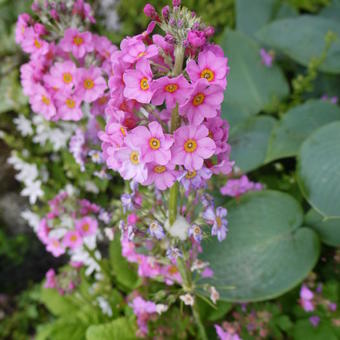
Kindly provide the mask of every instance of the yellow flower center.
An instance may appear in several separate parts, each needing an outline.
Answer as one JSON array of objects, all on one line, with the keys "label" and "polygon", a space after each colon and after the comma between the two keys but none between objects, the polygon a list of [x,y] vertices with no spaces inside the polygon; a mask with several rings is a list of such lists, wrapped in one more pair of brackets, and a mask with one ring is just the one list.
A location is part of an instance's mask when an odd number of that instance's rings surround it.
[{"label": "yellow flower center", "polygon": [[120,127],[120,130],[123,136],[125,137],[126,135],[126,131],[124,127]]},{"label": "yellow flower center", "polygon": [[173,92],[177,91],[178,87],[178,85],[176,84],[169,84],[167,85],[166,85],[164,89],[166,89],[164,90],[170,93],[174,93]]},{"label": "yellow flower center", "polygon": [[83,42],[83,38],[77,35],[73,38],[73,45],[74,43],[77,47],[78,46],[82,45],[84,41]]},{"label": "yellow flower center", "polygon": [[92,89],[94,86],[94,81],[91,79],[85,79],[84,82],[84,88],[88,90],[88,89]]},{"label": "yellow flower center", "polygon": [[200,234],[201,232],[201,231],[200,227],[196,226],[193,231],[195,235],[196,234]]},{"label": "yellow flower center", "polygon": [[86,223],[82,226],[82,230],[85,232],[88,232],[90,228],[89,224],[87,223]]},{"label": "yellow flower center", "polygon": [[184,146],[184,150],[189,153],[190,153],[194,152],[197,148],[197,144],[196,141],[192,139],[188,139],[185,143]]},{"label": "yellow flower center", "polygon": [[136,56],[139,58],[140,58],[146,55],[146,53],[145,52],[141,52]]},{"label": "yellow flower center", "polygon": [[34,41],[34,46],[38,49],[39,49],[43,46],[42,45],[36,38]]},{"label": "yellow flower center", "polygon": [[211,70],[207,68],[203,70],[200,75],[201,78],[205,78],[206,79],[210,82],[214,80],[215,76],[214,72]]},{"label": "yellow flower center", "polygon": [[144,91],[148,90],[149,88],[148,79],[145,77],[141,79],[140,84],[140,88]]},{"label": "yellow flower center", "polygon": [[195,170],[193,171],[188,171],[186,175],[184,176],[188,179],[191,179],[196,177],[197,173]]},{"label": "yellow flower center", "polygon": [[63,74],[63,79],[64,83],[69,84],[71,83],[73,79],[72,75],[68,72]]},{"label": "yellow flower center", "polygon": [[138,152],[134,151],[132,151],[130,155],[130,160],[132,164],[137,165],[139,164],[139,156]]},{"label": "yellow flower center", "polygon": [[173,275],[179,272],[178,271],[178,270],[176,266],[172,265],[168,268],[168,273]]},{"label": "yellow flower center", "polygon": [[192,103],[194,106],[198,106],[202,104],[204,102],[205,96],[203,93],[199,93],[193,98]]},{"label": "yellow flower center", "polygon": [[43,103],[48,106],[48,104],[49,106],[51,102],[49,98],[43,95],[41,100],[42,100]]},{"label": "yellow flower center", "polygon": [[160,143],[159,139],[153,137],[153,139],[152,137],[149,141],[149,144],[151,148],[151,149],[156,150],[158,150],[160,147]]},{"label": "yellow flower center", "polygon": [[78,238],[76,234],[73,234],[72,236],[71,234],[70,241],[74,243],[75,242],[76,242]]},{"label": "yellow flower center", "polygon": [[165,166],[157,165],[153,168],[153,171],[159,174],[160,174],[166,171],[166,167]]},{"label": "yellow flower center", "polygon": [[66,104],[68,108],[72,109],[74,108],[76,104],[74,100],[70,98],[69,98],[67,99],[66,100]]},{"label": "yellow flower center", "polygon": [[218,215],[216,218],[217,227],[220,228],[221,228],[222,224],[222,221],[220,217]]}]

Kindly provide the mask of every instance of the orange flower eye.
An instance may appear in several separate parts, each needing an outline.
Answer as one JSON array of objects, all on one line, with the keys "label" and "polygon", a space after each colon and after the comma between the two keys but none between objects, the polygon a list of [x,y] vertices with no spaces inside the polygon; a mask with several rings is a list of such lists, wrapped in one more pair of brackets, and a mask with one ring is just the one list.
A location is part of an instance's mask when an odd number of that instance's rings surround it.
[{"label": "orange flower eye", "polygon": [[202,104],[204,102],[205,96],[203,93],[199,93],[193,98],[192,103],[194,106],[198,106]]},{"label": "orange flower eye", "polygon": [[151,149],[156,150],[158,150],[160,147],[160,143],[159,139],[155,138],[151,138],[149,141],[149,146],[150,144]]},{"label": "orange flower eye", "polygon": [[192,139],[188,139],[185,143],[184,146],[184,150],[189,153],[190,153],[194,152],[197,148],[197,144],[196,141]]},{"label": "orange flower eye", "polygon": [[148,79],[145,77],[141,79],[140,84],[140,88],[144,91],[148,90],[149,88]]},{"label": "orange flower eye", "polygon": [[68,72],[63,74],[63,79],[64,83],[68,84],[72,82],[73,78],[71,74]]},{"label": "orange flower eye", "polygon": [[73,45],[74,43],[77,47],[78,46],[82,45],[84,41],[83,42],[83,38],[77,35],[73,38]]},{"label": "orange flower eye", "polygon": [[134,151],[132,151],[130,155],[130,160],[132,164],[137,165],[139,164],[139,156],[138,152]]},{"label": "orange flower eye", "polygon": [[72,109],[74,108],[76,104],[74,100],[70,98],[68,98],[67,100],[66,98],[66,102],[67,108],[68,106],[71,110]]},{"label": "orange flower eye", "polygon": [[165,89],[166,92],[172,93],[176,91],[177,91],[178,87],[178,85],[176,84],[169,84],[167,85],[166,85],[164,89]]},{"label": "orange flower eye", "polygon": [[205,78],[206,79],[210,82],[214,80],[215,76],[214,72],[211,70],[207,68],[203,70],[200,75],[201,78]]},{"label": "orange flower eye", "polygon": [[166,167],[164,166],[158,165],[154,167],[153,170],[155,172],[159,174],[160,174],[166,171]]},{"label": "orange flower eye", "polygon": [[191,170],[190,172],[189,170],[185,176],[187,179],[191,179],[196,177],[197,173],[195,170],[191,172]]},{"label": "orange flower eye", "polygon": [[42,45],[36,38],[34,41],[34,46],[39,49],[43,46]]},{"label": "orange flower eye", "polygon": [[41,100],[42,100],[43,103],[48,106],[48,104],[49,106],[51,102],[49,98],[43,95]]},{"label": "orange flower eye", "polygon": [[84,83],[84,88],[88,90],[88,89],[92,89],[94,86],[94,81],[91,79],[85,79],[83,85]]}]

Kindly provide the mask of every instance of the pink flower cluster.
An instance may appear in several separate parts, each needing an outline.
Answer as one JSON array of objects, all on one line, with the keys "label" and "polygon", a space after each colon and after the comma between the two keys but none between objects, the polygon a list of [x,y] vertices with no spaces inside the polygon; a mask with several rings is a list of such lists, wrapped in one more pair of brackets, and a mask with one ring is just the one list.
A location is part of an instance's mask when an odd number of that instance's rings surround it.
[{"label": "pink flower cluster", "polygon": [[[28,96],[33,111],[44,116],[48,120],[66,120],[79,121],[84,115],[82,107],[83,103],[91,104],[91,111],[93,115],[103,114],[107,101],[107,96],[105,92],[107,85],[106,79],[111,75],[110,55],[117,49],[107,38],[74,28],[64,28],[61,39],[57,38],[55,32],[49,32],[46,27],[25,13],[19,16],[16,29],[16,42],[22,47],[23,51],[30,55],[30,61],[21,67],[21,83],[23,87],[24,94]],[[79,0],[73,4],[72,13],[83,19],[89,16],[89,5]],[[61,18],[64,12],[52,14],[53,19],[61,28],[64,22]],[[36,12],[45,11],[47,9],[36,8]]]},{"label": "pink flower cluster", "polygon": [[[84,199],[76,202],[72,204],[72,200],[66,192],[62,192],[48,202],[50,209],[46,216],[41,221],[38,229],[37,234],[42,243],[46,246],[46,249],[56,257],[57,257],[65,253],[68,249],[73,250],[82,246],[84,239],[96,235],[98,227],[98,223],[97,216],[101,210],[99,206]],[[77,207],[78,211],[74,208]]]},{"label": "pink flower cluster", "polygon": [[[231,164],[229,160],[230,147],[227,143],[229,126],[220,116],[223,93],[227,85],[226,79],[229,69],[222,50],[219,46],[207,42],[212,32],[201,26],[194,16],[190,23],[185,41],[180,41],[169,31],[182,29],[184,23],[174,22],[174,17],[179,17],[182,10],[179,6],[164,8],[160,17],[151,5],[147,5],[145,11],[153,20],[146,31],[140,35],[124,38],[119,49],[111,54],[112,70],[109,80],[110,99],[106,108],[107,123],[105,131],[99,134],[102,143],[103,155],[108,167],[119,172],[125,180],[133,180],[144,185],[154,184],[157,189],[164,190],[171,187],[182,174],[192,180],[201,173],[220,174],[228,174],[231,170]],[[156,23],[169,28],[165,36],[152,33]],[[177,118],[177,126],[172,126],[171,119],[175,114]],[[179,63],[180,71],[173,73]]]},{"label": "pink flower cluster", "polygon": [[226,184],[220,189],[221,194],[224,195],[234,197],[238,197],[250,191],[259,191],[263,189],[263,185],[260,183],[253,182],[249,180],[249,179],[246,175],[242,175],[240,178],[236,179],[228,179]]}]

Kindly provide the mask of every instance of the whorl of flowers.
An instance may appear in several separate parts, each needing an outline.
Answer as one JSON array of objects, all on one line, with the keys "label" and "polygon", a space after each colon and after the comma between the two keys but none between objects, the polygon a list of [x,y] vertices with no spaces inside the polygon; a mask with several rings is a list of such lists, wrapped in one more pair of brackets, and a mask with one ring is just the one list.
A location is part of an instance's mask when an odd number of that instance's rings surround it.
[{"label": "whorl of flowers", "polygon": [[107,98],[105,91],[107,87],[106,79],[110,74],[111,67],[109,59],[111,54],[117,48],[106,38],[87,31],[89,24],[94,21],[90,6],[82,0],[68,2],[62,1],[35,1],[32,6],[33,11],[37,14],[38,19],[34,20],[29,14],[24,13],[19,16],[16,29],[16,41],[30,57],[29,62],[21,66],[21,83],[23,87],[24,94],[28,96],[33,111],[41,115],[48,120],[66,120],[77,121],[84,117],[84,104],[91,105],[91,111],[93,115],[103,114]]}]

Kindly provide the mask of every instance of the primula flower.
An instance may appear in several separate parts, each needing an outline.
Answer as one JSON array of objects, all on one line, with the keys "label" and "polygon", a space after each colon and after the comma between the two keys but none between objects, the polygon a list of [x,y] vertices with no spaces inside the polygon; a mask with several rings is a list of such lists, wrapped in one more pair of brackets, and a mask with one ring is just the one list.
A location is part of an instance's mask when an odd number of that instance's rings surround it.
[{"label": "primula flower", "polygon": [[152,88],[154,92],[152,99],[152,104],[157,105],[161,105],[165,101],[167,108],[170,109],[174,108],[178,104],[180,105],[184,103],[191,91],[191,86],[182,74],[180,76],[173,78],[166,77],[162,77],[156,80],[152,84]]},{"label": "primula flower", "polygon": [[197,126],[197,125],[201,124],[204,118],[212,118],[216,116],[223,100],[223,87],[216,85],[209,85],[208,80],[200,78],[195,84],[190,96],[187,100],[180,108],[180,114],[183,116],[187,116],[190,123]]},{"label": "primula flower", "polygon": [[234,332],[225,331],[223,328],[218,325],[215,325],[216,332],[220,340],[241,340],[241,338]]},{"label": "primula flower", "polygon": [[95,234],[98,228],[98,223],[96,219],[89,216],[87,216],[77,221],[76,222],[75,226],[77,231],[79,232],[81,236],[85,237],[86,236],[90,236]]},{"label": "primula flower", "polygon": [[56,274],[53,268],[52,268],[48,270],[45,276],[46,277],[46,281],[44,285],[44,288],[56,288],[57,284],[56,279]]},{"label": "primula flower", "polygon": [[187,40],[190,45],[197,48],[204,46],[206,42],[206,37],[204,33],[204,32],[196,30],[190,30],[188,34]]},{"label": "primula flower", "polygon": [[197,242],[201,242],[203,235],[202,236],[202,231],[200,227],[196,225],[192,225],[188,230],[188,234],[189,236],[194,238]]},{"label": "primula flower", "polygon": [[120,164],[119,171],[122,177],[126,180],[134,179],[136,182],[143,183],[147,178],[147,169],[145,165],[141,159],[142,155],[140,149],[135,147],[133,141],[132,143],[131,139],[129,135],[125,140],[126,146],[119,149],[115,152],[115,156]]},{"label": "primula flower", "polygon": [[195,82],[201,78],[205,79],[211,84],[219,85],[225,90],[227,83],[226,77],[229,70],[227,63],[228,59],[224,57],[220,57],[216,56],[213,52],[209,51],[203,51],[198,56],[198,65],[194,60],[190,60],[187,64],[186,70],[188,73],[192,82]]},{"label": "primula flower", "polygon": [[27,28],[26,31],[24,38],[21,44],[23,51],[27,53],[32,54],[32,57],[36,58],[47,54],[49,50],[49,46],[48,42],[40,38],[40,36],[35,32],[33,28]]},{"label": "primula flower", "polygon": [[123,58],[122,58],[124,62],[133,64],[134,63],[142,59],[149,59],[154,57],[158,55],[158,49],[156,45],[152,45],[146,46],[142,41],[138,40],[137,40],[133,43],[129,42],[128,47],[127,45],[125,49],[124,47],[124,43],[123,42],[121,46],[125,53],[124,52]]},{"label": "primula flower", "polygon": [[30,98],[30,103],[34,112],[42,114],[46,119],[51,120],[56,114],[56,108],[54,104],[53,100],[49,92],[43,87],[39,85],[37,85],[34,90]]},{"label": "primula flower", "polygon": [[76,29],[72,28],[68,28],[65,32],[64,35],[59,44],[60,47],[63,51],[72,53],[74,57],[79,58],[84,57],[86,53],[91,52],[95,49],[94,48],[92,40],[92,36],[90,32],[80,32]]},{"label": "primula flower", "polygon": [[175,142],[172,151],[172,161],[176,164],[180,165],[184,165],[186,169],[190,171],[202,169],[204,159],[210,158],[214,153],[216,146],[213,140],[208,137],[209,130],[203,125],[199,126],[183,126],[176,130],[174,134],[174,138]]},{"label": "primula flower", "polygon": [[24,40],[27,27],[29,27],[30,23],[32,22],[32,18],[27,13],[23,13],[18,16],[17,24],[16,22],[15,37],[16,43],[19,44],[23,42]]},{"label": "primula flower", "polygon": [[212,175],[212,171],[206,167],[202,167],[202,168],[196,171],[197,170],[189,171],[184,171],[182,176],[179,178],[181,184],[182,184],[186,191],[188,191],[191,189],[196,189],[203,188],[205,187],[208,180],[209,179],[210,179]]},{"label": "primula flower", "polygon": [[274,58],[273,54],[271,52],[267,52],[264,48],[261,48],[260,53],[261,58],[262,62],[265,66],[269,68],[272,67],[273,62]]},{"label": "primula flower", "polygon": [[170,161],[171,157],[171,153],[170,149],[173,143],[173,136],[163,133],[163,129],[159,123],[154,121],[148,124],[148,128],[144,126],[139,126],[133,129],[129,134],[129,138],[133,144],[141,149],[142,155],[142,160],[146,163],[155,162],[161,165],[166,165]]},{"label": "primula flower", "polygon": [[182,295],[180,296],[180,300],[182,300],[183,301],[185,305],[192,306],[194,305],[194,297],[190,294],[186,293],[188,294]]},{"label": "primula flower", "polygon": [[151,224],[150,222],[149,229],[148,228],[150,235],[154,237],[159,240],[163,239],[165,235],[163,228],[157,221],[153,221]]},{"label": "primula flower", "polygon": [[62,242],[64,246],[73,249],[80,247],[82,244],[82,238],[79,232],[77,231],[68,231],[65,235]]},{"label": "primula flower", "polygon": [[216,235],[218,239],[220,242],[226,238],[228,221],[223,218],[227,216],[227,209],[226,209],[222,207],[217,207],[216,212],[214,211],[213,207],[209,207],[203,214],[203,218],[207,220],[207,222],[213,224],[211,232],[211,235]]},{"label": "primula flower", "polygon": [[147,323],[149,319],[153,314],[157,313],[157,308],[156,304],[151,301],[147,301],[140,297],[137,297],[132,301],[131,306],[137,318],[137,322],[139,329],[138,335],[142,336],[147,334],[148,332],[148,328]]},{"label": "primula flower", "polygon": [[177,171],[175,169],[175,165],[171,163],[165,164],[167,165],[162,165],[155,163],[149,163],[148,165],[147,163],[148,172],[148,176],[147,180],[142,184],[148,186],[146,185],[154,184],[157,189],[161,190],[165,190],[170,187],[175,183],[177,175]]},{"label": "primula flower", "polygon": [[105,79],[102,76],[101,69],[97,67],[92,67],[88,69],[78,69],[78,85],[77,89],[76,94],[86,102],[90,103],[94,101],[103,95],[106,88],[107,87]]},{"label": "primula flower", "polygon": [[314,311],[315,307],[313,302],[314,294],[305,284],[303,284],[300,291],[300,301],[299,301],[303,309],[307,312],[309,312]]},{"label": "primula flower", "polygon": [[54,238],[50,238],[46,244],[46,250],[50,252],[53,256],[58,257],[66,252],[64,247],[59,240]]},{"label": "primula flower", "polygon": [[151,69],[150,64],[147,60],[142,60],[136,63],[136,70],[128,70],[124,73],[123,77],[125,84],[124,92],[124,96],[130,99],[134,99],[142,103],[150,103],[153,93],[151,89],[152,73]]},{"label": "primula flower", "polygon": [[73,62],[69,61],[64,61],[66,62],[61,62],[55,63],[53,67],[50,68],[50,73],[44,76],[44,80],[48,85],[50,87],[56,89],[60,89],[61,91],[70,90],[76,83],[76,75],[77,67]]},{"label": "primula flower", "polygon": [[309,319],[310,322],[313,327],[317,327],[320,322],[320,317],[318,316],[311,316]]},{"label": "primula flower", "polygon": [[58,117],[60,117],[60,119],[68,121],[69,120],[76,121],[80,120],[83,116],[83,113],[81,107],[81,102],[78,98],[77,96],[69,94],[70,93],[64,92],[58,92],[56,96],[56,101]]},{"label": "primula flower", "polygon": [[217,116],[217,117],[212,118],[208,119],[204,122],[205,126],[209,129],[209,137],[213,139],[216,145],[216,152],[214,153],[219,154],[227,151],[230,147],[227,142],[229,135],[229,126],[228,122]]},{"label": "primula flower", "polygon": [[253,182],[249,180],[249,178],[245,175],[244,175],[240,177],[242,178],[236,179],[228,179],[227,183],[220,189],[221,194],[233,197],[237,197],[244,194],[249,191],[259,191],[263,189],[263,185],[260,183]]}]

